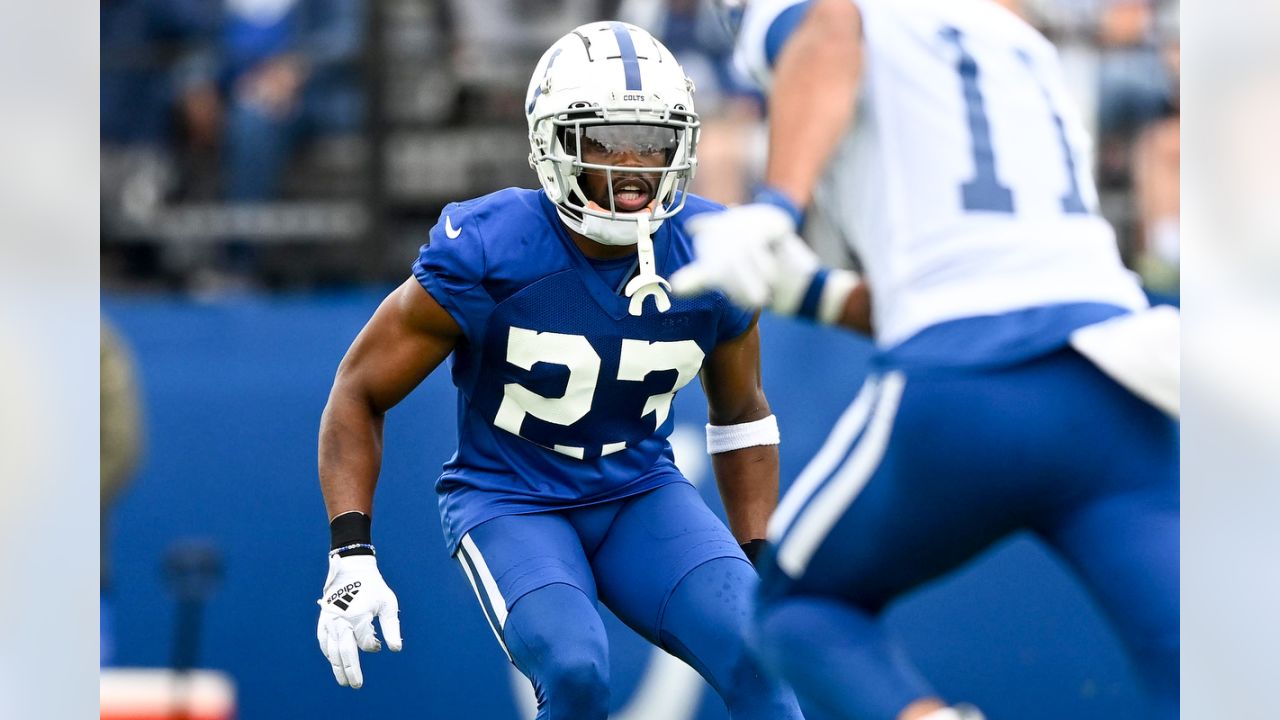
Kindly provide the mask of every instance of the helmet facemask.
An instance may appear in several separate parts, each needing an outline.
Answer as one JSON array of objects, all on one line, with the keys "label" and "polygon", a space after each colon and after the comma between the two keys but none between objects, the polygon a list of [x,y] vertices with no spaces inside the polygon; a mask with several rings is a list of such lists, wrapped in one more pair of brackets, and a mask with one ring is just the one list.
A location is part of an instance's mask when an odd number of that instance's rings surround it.
[{"label": "helmet facemask", "polygon": [[699,122],[693,107],[694,86],[669,50],[644,30],[622,22],[592,22],[577,28],[550,47],[537,65],[526,96],[531,154],[529,159],[548,200],[555,204],[561,221],[571,230],[604,245],[635,246],[638,270],[624,290],[632,316],[644,313],[646,298],[653,297],[659,313],[670,309],[669,283],[660,275],[652,236],[664,220],[682,211],[695,170]]},{"label": "helmet facemask", "polygon": [[606,245],[628,245],[637,243],[637,216],[647,216],[649,233],[657,230],[663,220],[678,213],[684,207],[687,185],[694,175],[699,123],[695,113],[679,105],[667,110],[631,106],[607,107],[574,102],[567,110],[543,114],[532,119],[533,153],[531,163],[543,179],[549,198],[557,205],[560,216],[570,228]]}]

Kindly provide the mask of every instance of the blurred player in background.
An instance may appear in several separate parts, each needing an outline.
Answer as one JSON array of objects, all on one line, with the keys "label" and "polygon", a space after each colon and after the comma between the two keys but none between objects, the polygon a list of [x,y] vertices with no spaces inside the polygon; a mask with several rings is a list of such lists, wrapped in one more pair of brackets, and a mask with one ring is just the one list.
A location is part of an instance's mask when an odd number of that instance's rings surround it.
[{"label": "blurred player in background", "polygon": [[[771,122],[767,184],[754,202],[694,221],[696,260],[672,278],[677,293],[718,288],[737,302],[875,334],[876,370],[770,520],[758,627],[764,660],[792,683],[801,699],[830,716],[863,720],[954,720],[977,711],[946,706],[877,620],[891,600],[965,562],[1013,531],[1029,528],[1054,547],[1083,580],[1123,638],[1160,719],[1178,716],[1179,536],[1177,404],[1177,313],[1150,309],[1139,286],[1121,264],[1111,227],[1097,213],[1087,140],[1064,88],[1055,48],[1014,13],[990,0],[752,0],[741,17],[738,54],[768,91]],[[835,215],[861,261],[864,275],[823,267],[795,233],[810,204]]]},{"label": "blurred player in background", "polygon": [[[446,543],[463,569],[505,654],[534,683],[541,719],[604,720],[609,710],[608,650],[597,598],[643,637],[689,663],[720,693],[734,720],[800,718],[794,695],[761,672],[743,648],[751,597],[759,580],[747,557],[762,546],[766,520],[776,503],[778,429],[761,388],[755,317],[716,294],[672,300],[665,277],[693,258],[686,218],[720,207],[684,192],[694,170],[698,127],[690,83],[670,52],[642,29],[614,21],[583,25],[553,44],[537,65],[526,97],[533,165],[544,190],[507,190],[446,207],[406,282],[383,303],[343,358],[321,423],[319,469],[333,536],[317,637],[340,685],[363,685],[357,650],[379,650],[371,620],[377,615],[391,649],[401,649],[396,600],[377,570],[370,534],[372,501],[379,468],[383,415],[449,356],[458,395],[459,447],[437,484]],[[733,532],[725,527],[676,468],[668,441],[673,395],[700,372],[709,402],[708,446]]]},{"label": "blurred player in background", "polygon": [[114,662],[115,639],[112,624],[110,545],[112,512],[121,495],[133,481],[143,453],[144,431],[137,374],[131,352],[110,322],[102,317],[100,331],[100,664],[104,666]]}]

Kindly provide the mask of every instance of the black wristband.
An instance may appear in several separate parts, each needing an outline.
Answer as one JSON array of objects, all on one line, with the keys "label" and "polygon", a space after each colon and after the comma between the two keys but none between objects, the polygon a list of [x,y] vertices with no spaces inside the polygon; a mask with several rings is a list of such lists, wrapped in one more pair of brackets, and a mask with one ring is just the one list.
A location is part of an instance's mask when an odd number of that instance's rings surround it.
[{"label": "black wristband", "polygon": [[740,545],[748,560],[754,565],[758,567],[758,561],[762,552],[768,545],[767,540],[761,539],[754,539]]},{"label": "black wristband", "polygon": [[[339,515],[330,522],[331,544],[331,550],[347,548],[338,554],[343,557],[358,555],[374,555],[371,543],[371,518],[363,513],[356,511],[351,511]],[[348,547],[354,545],[361,547]]]}]

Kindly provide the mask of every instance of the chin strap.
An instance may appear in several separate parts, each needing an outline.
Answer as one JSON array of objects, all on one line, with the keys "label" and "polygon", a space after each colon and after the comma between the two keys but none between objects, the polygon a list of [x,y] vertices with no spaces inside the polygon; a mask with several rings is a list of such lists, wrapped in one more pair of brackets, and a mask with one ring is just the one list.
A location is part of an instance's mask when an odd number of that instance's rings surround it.
[{"label": "chin strap", "polygon": [[650,231],[649,216],[643,215],[636,220],[638,237],[637,242],[637,249],[639,272],[626,286],[624,290],[625,295],[630,298],[629,313],[634,316],[642,316],[645,297],[654,296],[655,304],[659,312],[665,312],[670,309],[671,303],[667,293],[671,288],[670,284],[656,272],[655,255]]}]

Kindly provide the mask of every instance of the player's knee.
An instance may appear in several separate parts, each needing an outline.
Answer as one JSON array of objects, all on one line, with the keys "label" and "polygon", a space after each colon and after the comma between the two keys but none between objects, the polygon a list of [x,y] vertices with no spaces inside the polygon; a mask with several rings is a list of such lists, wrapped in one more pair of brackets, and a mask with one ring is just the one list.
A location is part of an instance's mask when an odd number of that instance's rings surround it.
[{"label": "player's knee", "polygon": [[553,710],[553,717],[605,717],[609,696],[607,647],[603,638],[594,637],[594,633],[575,634],[571,632],[534,632],[520,635],[518,649],[512,648],[522,666],[526,667]]},{"label": "player's knee", "polygon": [[607,648],[602,639],[565,633],[550,633],[534,632],[521,635],[511,649],[518,666],[528,674],[538,689],[545,716],[551,720],[570,719],[604,720],[607,716],[609,695]]},{"label": "player's knee", "polygon": [[594,621],[585,621],[581,613],[595,612],[579,589],[563,585],[555,585],[526,596],[514,605],[504,632],[514,663],[536,684],[544,711],[539,718],[604,720],[607,716],[609,695],[607,637],[603,626],[594,614],[590,616]]},{"label": "player's knee", "polygon": [[609,701],[609,686],[606,657],[594,652],[560,652],[538,680],[553,718],[572,718],[603,719],[607,717]]}]

